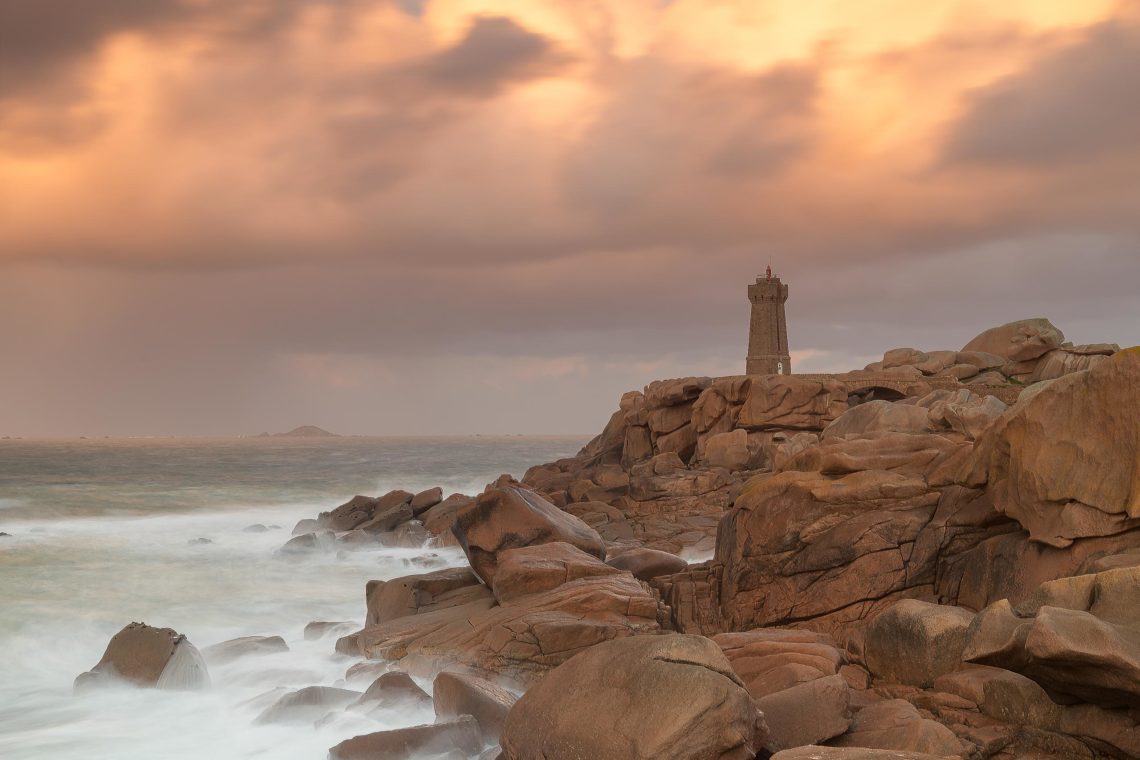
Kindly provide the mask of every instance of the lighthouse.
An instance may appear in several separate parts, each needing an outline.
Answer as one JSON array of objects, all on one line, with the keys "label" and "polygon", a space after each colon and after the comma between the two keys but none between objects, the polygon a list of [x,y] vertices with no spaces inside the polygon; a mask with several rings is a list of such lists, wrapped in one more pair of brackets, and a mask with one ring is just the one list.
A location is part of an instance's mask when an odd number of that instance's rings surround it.
[{"label": "lighthouse", "polygon": [[746,374],[791,374],[791,364],[788,343],[785,310],[785,303],[788,297],[788,286],[782,283],[779,277],[773,275],[769,265],[764,276],[757,277],[755,283],[748,285],[748,295],[751,306],[751,314],[748,355],[746,361]]}]

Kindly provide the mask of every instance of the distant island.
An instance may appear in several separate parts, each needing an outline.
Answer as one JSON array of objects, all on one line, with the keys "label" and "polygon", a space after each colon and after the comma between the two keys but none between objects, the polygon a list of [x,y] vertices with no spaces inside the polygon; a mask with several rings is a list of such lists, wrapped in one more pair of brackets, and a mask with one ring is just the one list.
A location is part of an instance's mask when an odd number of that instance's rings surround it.
[{"label": "distant island", "polygon": [[270,434],[265,432],[256,437],[304,437],[308,438],[325,437],[342,437],[339,435],[328,431],[316,426],[310,425],[303,425],[287,432]]}]

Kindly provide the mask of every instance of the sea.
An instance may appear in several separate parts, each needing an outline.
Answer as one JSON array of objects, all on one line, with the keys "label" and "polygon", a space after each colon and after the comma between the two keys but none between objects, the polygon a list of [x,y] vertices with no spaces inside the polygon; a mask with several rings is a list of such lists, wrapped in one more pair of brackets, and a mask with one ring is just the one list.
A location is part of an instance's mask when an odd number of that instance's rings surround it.
[{"label": "sea", "polygon": [[[431,438],[313,438],[0,440],[0,533],[0,590],[0,758],[7,760],[323,760],[334,744],[361,733],[433,722],[431,707],[398,705],[370,715],[351,710],[295,724],[258,724],[255,719],[281,695],[305,686],[322,685],[364,690],[369,682],[345,682],[346,669],[356,661],[334,653],[334,638],[306,642],[303,627],[312,621],[363,621],[365,582],[462,565],[465,557],[456,548],[365,548],[286,560],[276,553],[298,521],[341,504],[355,494],[377,495],[398,488],[416,491],[439,485],[445,492],[477,493],[503,472],[520,477],[528,466],[576,454],[587,438],[470,436]],[[113,634],[134,620],[179,631],[199,648],[241,636],[280,635],[290,651],[241,658],[210,668],[211,688],[199,691],[160,691],[119,685],[73,692],[73,679],[97,663]]]}]

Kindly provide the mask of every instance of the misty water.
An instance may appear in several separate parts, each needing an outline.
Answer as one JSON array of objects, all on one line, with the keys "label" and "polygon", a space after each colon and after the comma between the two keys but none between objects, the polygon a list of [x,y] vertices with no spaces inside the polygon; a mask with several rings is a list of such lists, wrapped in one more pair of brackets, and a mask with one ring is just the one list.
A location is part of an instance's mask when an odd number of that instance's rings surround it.
[{"label": "misty water", "polygon": [[[311,621],[363,621],[365,583],[464,563],[456,549],[368,549],[287,561],[274,556],[295,523],[361,493],[373,495],[398,487],[414,491],[440,484],[446,492],[475,493],[504,471],[520,476],[527,466],[573,454],[585,440],[565,437],[303,439],[0,441],[0,531],[12,534],[0,540],[0,757],[7,759],[98,760],[231,758],[322,759],[338,741],[362,733],[433,721],[431,708],[394,708],[368,717],[348,710],[318,724],[258,725],[253,720],[282,693],[313,684],[365,690],[370,679],[345,684],[345,670],[356,661],[334,653],[335,637],[305,642],[302,628]],[[99,661],[110,637],[133,620],[185,633],[198,648],[244,635],[281,635],[291,651],[243,658],[210,667],[211,689],[193,692],[157,691],[116,685],[73,694],[72,681]],[[261,533],[243,530],[257,524],[276,527]]]}]

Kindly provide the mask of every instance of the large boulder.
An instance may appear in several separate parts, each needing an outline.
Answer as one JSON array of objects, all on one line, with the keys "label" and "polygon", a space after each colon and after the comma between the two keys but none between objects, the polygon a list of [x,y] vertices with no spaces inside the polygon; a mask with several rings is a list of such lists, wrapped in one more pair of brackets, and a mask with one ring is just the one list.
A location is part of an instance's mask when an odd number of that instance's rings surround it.
[{"label": "large boulder", "polygon": [[269,654],[289,651],[289,647],[281,636],[247,636],[226,641],[206,647],[202,650],[202,654],[208,663],[212,665],[224,664],[244,656]]},{"label": "large boulder", "polygon": [[442,493],[442,488],[437,486],[417,493],[409,502],[413,512],[414,516],[418,517],[431,508],[442,502],[443,498]]},{"label": "large boulder", "polygon": [[750,631],[719,634],[713,638],[728,658],[734,671],[741,679],[749,693],[756,699],[770,729],[768,749],[787,748],[824,741],[845,732],[850,725],[850,697],[848,685],[838,672],[845,659],[828,635],[802,630],[761,628]]},{"label": "large boulder", "polygon": [[101,659],[91,670],[78,676],[74,684],[77,688],[89,686],[108,679],[119,679],[139,686],[166,689],[192,689],[208,687],[210,683],[206,664],[200,653],[186,637],[169,628],[157,628],[141,623],[132,622],[112,637]]},{"label": "large boulder", "polygon": [[780,429],[821,430],[847,410],[847,389],[840,381],[828,379],[818,380],[806,379],[788,375],[755,376],[748,388],[748,394],[743,404],[737,423],[739,427],[754,430]]},{"label": "large boulder", "polygon": [[688,565],[687,561],[678,556],[667,552],[651,549],[641,548],[633,548],[607,560],[606,563],[612,567],[630,572],[639,580],[648,581],[656,577],[673,574],[684,570]]},{"label": "large boulder", "polygon": [[362,695],[358,691],[322,686],[310,686],[285,694],[261,713],[254,722],[259,724],[282,723],[312,723],[331,711],[338,710],[357,700]]},{"label": "large boulder", "polygon": [[676,760],[751,760],[762,748],[767,733],[761,713],[717,645],[704,637],[677,635],[633,637],[598,645],[577,655],[530,688],[509,712],[501,740],[504,760],[655,760],[666,757]]},{"label": "large boulder", "polygon": [[400,671],[389,671],[379,675],[359,698],[359,703],[374,706],[388,707],[395,706],[424,705],[432,703],[432,699],[407,673]]},{"label": "large boulder", "polygon": [[1060,707],[1050,699],[1040,685],[1025,676],[1003,669],[984,666],[971,666],[944,675],[935,680],[934,687],[937,691],[952,694],[966,699],[976,705],[981,713],[1008,724],[1028,726],[1044,730],[1055,730],[1059,724],[1061,713]]},{"label": "large boulder", "polygon": [[1017,321],[991,328],[981,333],[968,342],[963,348],[964,352],[974,351],[997,355],[1014,362],[1024,361],[1038,358],[1047,352],[1060,346],[1064,341],[1064,335],[1048,319],[1036,318]]},{"label": "large boulder", "polygon": [[1140,347],[1121,351],[1086,372],[1077,372],[1027,390],[1016,404],[985,431],[962,478],[971,485],[987,481],[997,509],[1016,520],[1029,531],[1031,540],[1063,548],[1079,538],[1113,535],[1140,525],[1140,415],[1130,412],[1140,408]]},{"label": "large boulder", "polygon": [[455,751],[462,757],[475,756],[482,750],[482,743],[477,723],[471,716],[463,716],[452,721],[377,732],[354,737],[340,743],[329,750],[329,760],[408,760],[421,757],[452,757],[447,753]]},{"label": "large boulder", "polygon": [[425,613],[489,599],[491,595],[488,589],[482,585],[470,569],[465,568],[448,568],[428,573],[400,577],[385,581],[369,581],[366,585],[367,625],[375,625],[404,616]]},{"label": "large boulder", "polygon": [[902,699],[891,699],[865,707],[856,714],[849,731],[831,742],[837,747],[867,748],[902,751],[909,753],[923,753],[945,757],[960,757],[963,750],[962,744],[950,729],[935,721],[923,717],[912,704]]},{"label": "large boulder", "polygon": [[[504,599],[498,604],[490,597],[462,604],[387,620],[337,641],[338,652],[379,659],[425,658],[439,666],[456,662],[482,670],[500,673],[521,681],[533,681],[579,652],[607,640],[660,630],[658,601],[642,582],[567,544],[548,544],[505,551],[499,570],[506,575],[491,579]],[[532,569],[536,578],[526,577]]]},{"label": "large boulder", "polygon": [[[358,495],[342,505],[328,512],[321,513],[317,518],[321,527],[338,532],[353,530],[366,524],[376,516],[408,503],[414,495],[406,491],[396,490],[375,498]],[[411,517],[410,511],[406,517]],[[391,528],[381,528],[386,530]]]},{"label": "large boulder", "polygon": [[826,635],[804,630],[764,628],[749,631],[725,633],[712,637],[728,658],[733,669],[752,696],[758,700],[800,684],[836,675],[844,662],[844,658],[832,639]]},{"label": "large boulder", "polygon": [[448,718],[470,715],[478,722],[484,741],[497,742],[510,709],[517,700],[516,696],[502,687],[484,678],[465,672],[444,671],[438,674],[433,682],[432,697],[437,717]]},{"label": "large boulder", "polygon": [[1140,702],[1140,629],[1103,621],[1089,612],[1042,605],[1030,618],[1020,617],[1007,601],[1003,600],[988,607],[978,614],[968,632],[968,641],[962,657],[966,661],[1003,668],[1020,673],[1037,682],[1050,693],[1072,697],[1104,707],[1131,707]]},{"label": "large boulder", "polygon": [[452,529],[476,574],[487,584],[494,577],[500,552],[508,549],[560,541],[570,544],[604,561],[606,554],[605,543],[599,534],[579,519],[561,510],[533,491],[512,485],[490,488],[478,497],[473,507],[459,514]]},{"label": "large boulder", "polygon": [[784,750],[772,755],[771,760],[946,760],[945,756],[908,751],[876,749],[857,747],[839,747],[806,746],[793,749]]},{"label": "large boulder", "polygon": [[855,406],[842,414],[824,428],[820,438],[824,441],[845,436],[862,437],[869,433],[889,432],[916,433],[933,432],[933,427],[927,409],[913,404],[894,403],[889,401],[873,400]]},{"label": "large boulder", "polygon": [[562,542],[554,542],[505,550],[501,552],[495,573],[489,584],[498,602],[503,604],[522,597],[551,590],[569,582],[584,578],[618,575],[621,571],[602,562],[572,545]]},{"label": "large boulder", "polygon": [[876,677],[890,682],[923,687],[930,687],[936,678],[955,669],[960,665],[962,651],[966,643],[966,633],[973,619],[973,613],[960,608],[907,599],[899,602],[875,618],[867,630],[864,643],[864,658],[868,668]]},{"label": "large boulder", "polygon": [[840,735],[847,731],[851,725],[850,690],[844,678],[839,674],[804,682],[760,698],[757,702],[770,728],[768,747],[777,750],[818,743]]},{"label": "large boulder", "polygon": [[939,390],[917,401],[916,405],[927,409],[929,418],[937,430],[949,430],[962,435],[969,440],[975,440],[1003,413],[1007,410],[1007,405],[999,399],[993,396],[976,394],[967,389],[955,390]]}]

